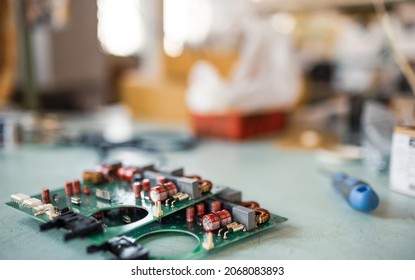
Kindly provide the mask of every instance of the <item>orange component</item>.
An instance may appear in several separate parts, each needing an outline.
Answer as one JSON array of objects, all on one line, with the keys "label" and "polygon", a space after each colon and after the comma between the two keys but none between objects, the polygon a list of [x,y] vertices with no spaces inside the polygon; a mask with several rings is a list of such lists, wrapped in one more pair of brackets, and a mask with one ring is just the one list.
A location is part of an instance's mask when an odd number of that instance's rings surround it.
[{"label": "orange component", "polygon": [[83,192],[85,195],[90,195],[90,191],[88,186],[85,186]]}]

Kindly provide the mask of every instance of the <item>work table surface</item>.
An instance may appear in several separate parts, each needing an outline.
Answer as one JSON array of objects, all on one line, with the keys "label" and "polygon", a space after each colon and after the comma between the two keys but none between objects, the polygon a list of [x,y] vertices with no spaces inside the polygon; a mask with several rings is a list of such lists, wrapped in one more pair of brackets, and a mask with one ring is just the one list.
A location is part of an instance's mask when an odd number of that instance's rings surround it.
[{"label": "work table surface", "polygon": [[[288,218],[288,222],[283,223],[271,230],[209,255],[210,259],[415,259],[415,198],[392,192],[389,188],[389,179],[387,175],[379,175],[371,173],[359,162],[342,165],[324,166],[311,152],[289,151],[280,150],[275,146],[274,139],[264,139],[250,142],[230,143],[219,141],[203,141],[193,150],[169,152],[164,155],[168,165],[183,166],[187,174],[199,174],[215,182],[225,184],[242,191],[243,200],[255,200],[271,212]],[[29,145],[7,150],[0,150],[0,197],[2,202],[0,208],[0,259],[101,259],[114,258],[108,253],[86,254],[87,239],[80,239],[64,243],[62,230],[52,230],[45,232],[39,232],[39,222],[24,214],[5,205],[13,193],[37,194],[44,187],[54,188],[62,187],[65,182],[80,177],[83,171],[95,166],[98,162],[97,152],[93,148],[79,147],[60,147],[44,145]],[[370,183],[380,197],[380,206],[371,214],[354,211],[341,196],[333,190],[328,179],[317,171],[323,166],[331,170],[342,171]],[[117,153],[130,158],[157,159],[150,154],[134,151],[118,151]]]}]

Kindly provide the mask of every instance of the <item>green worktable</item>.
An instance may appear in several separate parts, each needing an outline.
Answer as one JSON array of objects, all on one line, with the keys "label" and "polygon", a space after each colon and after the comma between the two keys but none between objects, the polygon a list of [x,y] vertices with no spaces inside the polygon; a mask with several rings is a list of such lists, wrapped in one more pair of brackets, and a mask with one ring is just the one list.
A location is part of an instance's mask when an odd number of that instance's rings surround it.
[{"label": "green worktable", "polygon": [[[354,211],[331,187],[328,179],[319,174],[318,170],[322,165],[311,152],[297,152],[278,150],[271,138],[251,142],[231,143],[216,141],[204,141],[193,150],[178,152],[169,152],[165,154],[168,164],[178,166],[183,166],[187,174],[199,174],[215,182],[225,184],[242,191],[244,200],[255,200],[271,212],[289,218],[288,222],[279,225],[273,229],[214,253],[208,257],[214,259],[415,259],[415,198],[392,192],[388,186],[389,176],[372,174],[360,163],[342,165],[324,166],[330,169],[342,171],[369,182],[380,196],[380,207],[370,214]],[[93,167],[98,163],[98,156],[95,150],[83,147],[64,147],[27,145],[8,150],[0,150],[0,259],[100,259],[113,258],[110,254],[102,253],[87,255],[84,248],[89,244],[87,239],[79,239],[64,243],[62,231],[58,230],[39,232],[39,222],[24,214],[5,205],[11,194],[21,192],[31,195],[39,193],[42,187],[54,188],[61,187],[66,181],[79,178],[83,170]],[[127,161],[144,160],[158,160],[158,158],[146,153],[118,150],[113,156]],[[177,243],[182,242],[182,237],[177,237]]]}]

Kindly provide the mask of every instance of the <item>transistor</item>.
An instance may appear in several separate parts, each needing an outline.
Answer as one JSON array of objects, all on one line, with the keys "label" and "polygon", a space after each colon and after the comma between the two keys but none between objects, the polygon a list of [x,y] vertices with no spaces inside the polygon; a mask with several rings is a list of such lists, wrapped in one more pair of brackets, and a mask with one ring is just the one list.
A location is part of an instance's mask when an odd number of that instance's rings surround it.
[{"label": "transistor", "polygon": [[144,248],[143,246],[138,244],[134,244],[134,240],[125,236],[118,236],[110,239],[103,244],[98,246],[94,245],[87,247],[87,253],[94,253],[100,251],[109,251],[115,255],[118,259],[125,260],[144,260],[149,258],[149,250]]},{"label": "transistor", "polygon": [[72,211],[68,211],[56,217],[53,220],[44,224],[40,225],[40,230],[43,231],[48,230],[54,228],[65,228],[72,231],[64,235],[64,240],[67,241],[74,238],[79,237],[85,237],[100,233],[103,231],[102,224],[101,222],[96,220],[96,219],[79,214]]}]

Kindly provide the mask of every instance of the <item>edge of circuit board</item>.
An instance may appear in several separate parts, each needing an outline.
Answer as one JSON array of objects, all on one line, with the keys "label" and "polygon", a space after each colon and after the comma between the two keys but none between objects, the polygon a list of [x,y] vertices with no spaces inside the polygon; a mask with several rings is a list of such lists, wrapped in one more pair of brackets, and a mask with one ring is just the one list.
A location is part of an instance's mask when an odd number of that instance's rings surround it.
[{"label": "edge of circuit board", "polygon": [[[78,237],[88,237],[92,244],[87,251],[90,253],[102,250],[109,251],[121,259],[134,259],[161,258],[151,256],[148,250],[137,243],[144,236],[161,231],[179,231],[190,234],[198,239],[198,245],[190,254],[174,258],[200,258],[213,249],[218,249],[269,228],[288,219],[270,213],[255,202],[241,202],[242,195],[240,191],[217,185],[196,175],[185,176],[183,168],[156,168],[152,165],[134,166],[123,166],[119,161],[99,165],[95,171],[84,171],[83,182],[76,180],[65,184],[64,188],[53,190],[43,188],[41,194],[31,196],[21,193],[11,194],[11,201],[6,204],[31,216],[42,222],[39,230],[44,231],[53,228],[64,228],[70,231],[63,236],[65,241]],[[213,237],[213,231],[217,236]]]}]

